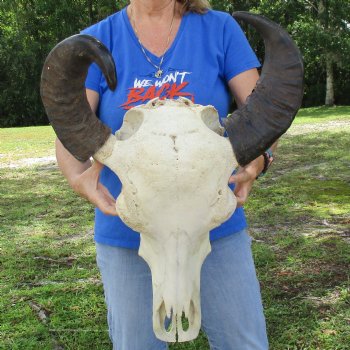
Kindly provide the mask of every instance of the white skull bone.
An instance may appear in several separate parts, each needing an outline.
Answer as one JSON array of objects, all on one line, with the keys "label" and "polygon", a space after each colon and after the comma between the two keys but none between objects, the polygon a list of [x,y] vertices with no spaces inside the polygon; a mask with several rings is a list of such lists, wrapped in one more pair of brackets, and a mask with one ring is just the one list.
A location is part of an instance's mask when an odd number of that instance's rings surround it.
[{"label": "white skull bone", "polygon": [[[102,148],[93,157],[106,165],[116,173],[122,182],[122,190],[116,202],[117,211],[123,221],[133,229],[141,234],[139,254],[148,263],[152,274],[153,296],[153,326],[156,336],[161,340],[170,342],[191,340],[197,337],[201,323],[200,294],[200,272],[203,261],[210,252],[209,231],[228,219],[236,208],[236,199],[228,185],[228,179],[237,164],[230,142],[222,136],[223,130],[218,120],[218,115],[214,107],[197,105],[184,98],[177,100],[153,100],[146,104],[134,108],[126,113],[122,127],[115,136],[111,136]],[[188,319],[189,325],[186,331],[182,327],[181,320],[183,312]],[[166,316],[171,319],[171,328],[167,330],[165,324]]]}]

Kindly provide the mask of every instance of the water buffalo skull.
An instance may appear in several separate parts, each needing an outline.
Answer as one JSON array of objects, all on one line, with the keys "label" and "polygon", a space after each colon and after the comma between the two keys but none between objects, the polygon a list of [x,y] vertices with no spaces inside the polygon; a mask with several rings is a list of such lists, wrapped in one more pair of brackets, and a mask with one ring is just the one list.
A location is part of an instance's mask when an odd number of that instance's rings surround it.
[{"label": "water buffalo skull", "polygon": [[[157,99],[126,112],[122,128],[113,136],[109,128],[100,122],[90,108],[85,95],[84,83],[88,68],[92,62],[96,62],[102,70],[111,89],[116,88],[116,79],[114,61],[107,49],[98,41],[90,36],[79,35],[68,38],[56,46],[49,55],[43,68],[41,90],[42,99],[51,123],[63,145],[80,161],[86,161],[91,156],[106,165],[118,175],[124,187],[115,204],[122,220],[133,229],[141,233],[141,242],[139,253],[149,265],[152,273],[153,295],[153,325],[156,336],[165,341],[187,341],[195,338],[198,334],[201,322],[200,301],[200,270],[205,257],[210,253],[209,231],[228,219],[236,208],[236,199],[227,184],[229,176],[237,165],[244,166],[264,152],[280,136],[287,130],[300,106],[302,97],[303,66],[300,53],[287,33],[276,24],[261,16],[238,12],[233,15],[251,24],[260,32],[265,41],[265,60],[260,79],[245,106],[234,112],[224,125],[229,138],[223,137],[224,130],[219,123],[217,112],[213,107],[197,105],[186,99],[172,100]],[[189,325],[187,330],[183,329],[181,319],[183,314],[187,317]],[[167,329],[165,323],[167,316],[171,321],[171,328]]]},{"label": "water buffalo skull", "polygon": [[[196,337],[201,324],[200,315],[200,269],[205,258],[210,251],[209,231],[230,217],[236,206],[235,197],[227,184],[227,180],[237,164],[229,141],[215,132],[224,133],[219,123],[217,112],[213,107],[196,105],[187,99],[171,100],[161,100],[157,99],[126,112],[122,128],[93,156],[112,169],[119,177],[123,185],[122,191],[116,202],[117,210],[122,220],[136,231],[141,233],[141,242],[139,253],[151,268],[153,289],[153,321],[155,333],[162,339],[168,341],[175,341],[176,329],[180,340],[189,340]],[[181,325],[181,316],[183,312],[190,324],[188,331],[184,332]],[[165,331],[164,324],[166,315],[173,320],[170,331]]]}]

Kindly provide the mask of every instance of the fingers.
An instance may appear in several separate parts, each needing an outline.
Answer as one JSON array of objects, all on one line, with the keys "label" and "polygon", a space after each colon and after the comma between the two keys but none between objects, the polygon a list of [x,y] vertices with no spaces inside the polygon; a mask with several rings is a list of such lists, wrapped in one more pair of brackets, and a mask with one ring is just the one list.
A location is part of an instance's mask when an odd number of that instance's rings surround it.
[{"label": "fingers", "polygon": [[115,198],[114,198],[106,187],[100,183],[99,182],[98,188],[99,186],[99,190],[101,190],[106,197],[115,202]]},{"label": "fingers", "polygon": [[243,206],[246,200],[243,199],[239,197],[236,197],[237,203],[236,207],[238,208]]},{"label": "fingers", "polygon": [[237,207],[239,207],[243,206],[245,202],[246,202],[248,198],[248,194],[246,193],[243,194],[239,193],[237,194],[235,193],[236,198],[237,202]]},{"label": "fingers", "polygon": [[239,168],[238,173],[230,177],[229,182],[230,183],[248,182],[249,181],[254,182],[257,177],[261,172],[264,167],[264,156],[260,156],[254,160],[250,163],[244,167]]},{"label": "fingers", "polygon": [[247,200],[249,193],[249,189],[247,185],[245,183],[244,185],[238,184],[235,189],[234,191],[234,195],[236,196],[237,203],[237,207],[241,207]]},{"label": "fingers", "polygon": [[118,216],[118,212],[117,214],[115,203],[116,201],[114,198],[105,186],[100,183],[98,184],[97,199],[97,206],[104,214],[109,215]]},{"label": "fingers", "polygon": [[236,197],[237,203],[237,207],[241,207],[247,200],[255,179],[249,172],[244,169],[245,170],[242,170],[238,173],[230,177],[229,182],[230,183],[235,183],[234,193]]},{"label": "fingers", "polygon": [[100,201],[97,206],[105,215],[118,216],[118,214],[116,210],[115,203],[115,201],[113,204],[102,201]]},{"label": "fingers", "polygon": [[101,190],[95,192],[90,194],[88,200],[93,204],[105,214],[107,215],[118,216],[116,209],[115,203],[115,199],[110,195],[109,196],[104,194]]},{"label": "fingers", "polygon": [[94,162],[92,166],[79,176],[79,177],[75,182],[74,189],[78,194],[86,199],[95,206],[99,208],[104,214],[109,215],[118,216],[115,205],[115,200],[111,194],[106,187],[102,185],[99,181],[99,175],[103,165],[98,162]]}]

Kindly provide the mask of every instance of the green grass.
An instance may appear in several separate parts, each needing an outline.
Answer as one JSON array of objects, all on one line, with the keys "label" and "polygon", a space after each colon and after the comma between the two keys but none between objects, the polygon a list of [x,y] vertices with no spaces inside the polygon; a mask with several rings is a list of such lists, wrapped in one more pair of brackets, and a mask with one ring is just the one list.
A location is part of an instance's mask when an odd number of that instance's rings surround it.
[{"label": "green grass", "polygon": [[[250,233],[254,236],[253,249],[258,273],[261,284],[271,350],[346,350],[350,341],[350,293],[349,289],[350,241],[350,125],[341,129],[313,130],[305,134],[285,136],[281,139],[276,161],[267,175],[256,183],[246,208],[250,226]],[[108,336],[102,287],[96,265],[92,234],[93,218],[93,207],[72,193],[56,167],[45,165],[21,166],[22,157],[35,158],[53,154],[54,134],[48,126],[34,128],[0,129],[0,345],[0,349],[73,349],[111,349]],[[302,109],[295,124],[318,124],[335,120],[349,120],[349,107]],[[202,333],[195,341],[171,346],[170,350],[208,350],[210,346]],[[1,167],[10,163],[18,164],[17,168]]]},{"label": "green grass", "polygon": [[54,154],[54,143],[55,135],[53,129],[49,126],[45,126],[41,127],[4,128],[0,128],[0,163],[5,164],[20,160],[24,158],[32,158],[49,156]]},{"label": "green grass", "polygon": [[256,186],[247,206],[247,212],[251,225],[251,233],[257,241],[254,247],[255,258],[262,289],[271,349],[308,349],[347,350],[350,339],[350,191],[350,126],[340,131],[313,132],[303,135],[286,136],[281,140],[276,162],[268,175]]},{"label": "green grass", "polygon": [[341,106],[329,107],[321,106],[319,107],[313,107],[301,109],[298,113],[293,123],[297,125],[299,124],[312,123],[323,123],[328,121],[345,120],[350,120],[350,106]]}]

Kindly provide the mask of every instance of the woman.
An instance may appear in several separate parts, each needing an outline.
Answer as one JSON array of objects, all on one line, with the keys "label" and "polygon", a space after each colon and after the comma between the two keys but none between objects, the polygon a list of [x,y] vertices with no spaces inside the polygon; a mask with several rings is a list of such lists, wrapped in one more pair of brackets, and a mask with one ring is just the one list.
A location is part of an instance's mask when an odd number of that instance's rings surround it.
[{"label": "woman", "polygon": [[[259,63],[237,23],[227,14],[210,10],[207,0],[132,0],[128,7],[82,32],[101,40],[111,52],[116,62],[118,77],[118,86],[115,93],[108,89],[104,78],[97,66],[93,65],[90,69],[86,82],[87,97],[92,109],[97,112],[101,120],[115,131],[119,129],[126,111],[136,105],[146,102],[155,97],[168,98],[186,97],[201,105],[214,105],[222,119],[227,115],[232,93],[239,107],[243,104],[255,86],[258,76],[257,68]],[[155,338],[152,328],[152,290],[150,270],[147,265],[137,254],[139,235],[126,226],[119,218],[115,209],[115,199],[121,190],[121,185],[115,174],[98,163],[79,163],[57,139],[57,160],[64,175],[74,190],[96,206],[95,238],[97,250],[97,262],[101,271],[107,305],[110,336],[116,350],[151,350],[166,349],[168,345]],[[212,251],[202,266],[201,282],[202,326],[208,337],[211,348],[220,350],[241,349],[268,349],[265,325],[258,282],[256,278],[250,245],[251,241],[245,230],[246,226],[243,209],[239,207],[229,220],[211,232]],[[235,192],[240,207],[246,201],[254,181],[264,168],[264,157],[261,156],[232,176],[230,182],[235,183]]]}]

